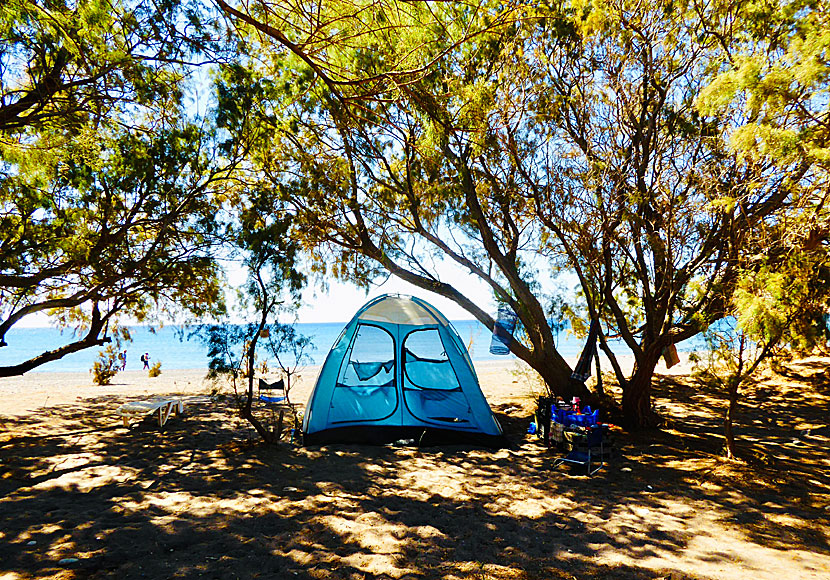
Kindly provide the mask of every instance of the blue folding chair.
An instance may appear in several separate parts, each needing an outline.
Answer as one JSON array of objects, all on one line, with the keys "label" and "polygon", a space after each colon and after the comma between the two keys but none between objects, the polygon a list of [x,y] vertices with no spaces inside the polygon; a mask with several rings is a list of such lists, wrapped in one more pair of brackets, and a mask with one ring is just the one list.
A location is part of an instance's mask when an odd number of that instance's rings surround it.
[{"label": "blue folding chair", "polygon": [[604,429],[600,427],[596,427],[588,430],[583,439],[579,436],[574,443],[573,450],[569,452],[566,456],[555,459],[553,466],[555,467],[563,463],[567,463],[585,466],[587,470],[588,475],[592,475],[604,466]]},{"label": "blue folding chair", "polygon": [[259,378],[258,385],[258,399],[265,403],[281,403],[286,402],[287,397],[285,391],[285,384],[283,378],[273,383],[269,383]]}]

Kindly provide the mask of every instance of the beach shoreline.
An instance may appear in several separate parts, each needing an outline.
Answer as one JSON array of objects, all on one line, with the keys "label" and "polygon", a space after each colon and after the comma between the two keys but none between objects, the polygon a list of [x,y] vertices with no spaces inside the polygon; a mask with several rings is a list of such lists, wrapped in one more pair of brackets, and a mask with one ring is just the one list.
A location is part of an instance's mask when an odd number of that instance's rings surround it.
[{"label": "beach shoreline", "polygon": [[[22,416],[43,408],[75,403],[80,400],[108,396],[117,401],[119,397],[133,399],[137,397],[170,396],[195,396],[209,394],[216,387],[206,376],[208,372],[206,368],[165,370],[157,377],[150,377],[144,370],[129,370],[117,373],[109,385],[94,385],[91,372],[31,372],[21,376],[0,378],[0,415]],[[526,364],[512,357],[503,360],[473,361],[483,393],[488,400],[497,400],[507,395],[532,396],[540,388]],[[316,380],[321,366],[310,366],[301,369],[294,381],[291,397],[294,402],[304,405]],[[681,375],[690,373],[689,353],[679,353],[682,361],[668,370],[662,360],[655,371],[660,374]],[[630,372],[633,365],[633,356],[623,356],[618,359],[625,372]],[[263,376],[267,380],[276,380],[281,375],[273,371]],[[611,370],[608,361],[601,357],[603,372]],[[573,368],[577,357],[568,357],[567,361]],[[229,391],[228,383],[219,383],[222,390]]]}]

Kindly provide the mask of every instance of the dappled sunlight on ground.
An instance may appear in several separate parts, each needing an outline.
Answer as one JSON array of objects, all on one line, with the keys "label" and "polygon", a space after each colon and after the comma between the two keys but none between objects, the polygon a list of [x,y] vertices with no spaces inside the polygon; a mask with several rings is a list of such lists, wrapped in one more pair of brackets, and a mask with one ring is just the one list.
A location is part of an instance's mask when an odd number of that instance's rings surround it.
[{"label": "dappled sunlight on ground", "polygon": [[161,433],[150,419],[126,430],[112,417],[113,394],[0,419],[5,429],[0,437],[0,578],[153,578],[444,579],[562,579],[566,578],[820,580],[830,577],[830,471],[826,359],[810,359],[788,365],[787,376],[767,378],[747,391],[738,424],[742,462],[721,459],[723,396],[680,375],[661,375],[654,398],[668,421],[658,433],[618,434],[613,461],[591,478],[552,464],[556,454],[525,435],[533,402],[509,380],[510,390],[487,395],[516,445],[497,451],[456,446],[436,447],[331,445],[308,449],[287,444],[268,447],[253,440],[251,431],[233,415],[228,399],[190,404],[186,417],[171,419]]}]

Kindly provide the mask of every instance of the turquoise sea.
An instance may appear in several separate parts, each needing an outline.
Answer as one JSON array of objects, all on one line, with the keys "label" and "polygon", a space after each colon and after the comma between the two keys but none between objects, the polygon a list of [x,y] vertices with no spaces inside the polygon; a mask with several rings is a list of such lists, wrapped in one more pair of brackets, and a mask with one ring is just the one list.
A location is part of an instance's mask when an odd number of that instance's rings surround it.
[{"label": "turquoise sea", "polygon": [[[143,367],[139,359],[142,353],[148,352],[152,362],[161,361],[163,369],[206,369],[208,362],[205,346],[195,338],[188,340],[188,330],[170,326],[154,329],[144,326],[130,327],[132,341],[124,346],[128,352],[127,370],[139,370]],[[21,328],[12,330],[5,336],[8,346],[0,348],[0,365],[16,364],[43,352],[59,347],[72,339],[72,331],[62,331],[52,328]],[[459,320],[451,322],[469,349],[472,359],[476,361],[497,360],[512,360],[514,355],[501,356],[489,354],[491,332],[476,320]],[[297,332],[312,338],[312,347],[309,352],[311,359],[310,365],[322,364],[326,355],[346,323],[298,323]],[[66,356],[61,359],[46,364],[31,372],[70,372],[87,371],[91,368],[99,350],[95,348]],[[577,339],[570,332],[564,331],[558,335],[559,352],[566,358],[579,356],[584,345],[583,339]],[[613,349],[620,354],[627,354],[627,348]],[[680,350],[689,350],[681,343]],[[275,364],[269,361],[269,367],[276,368]]]},{"label": "turquoise sea", "polygon": [[[161,361],[163,369],[206,369],[208,362],[205,346],[195,338],[187,339],[189,331],[180,327],[167,326],[155,329],[143,325],[129,328],[133,341],[125,344],[128,354],[127,370],[141,370],[140,355],[146,352],[150,354],[151,362]],[[22,328],[12,330],[5,336],[8,346],[0,348],[0,365],[16,364],[45,351],[56,348],[72,340],[72,331],[49,328]],[[309,353],[313,365],[321,364],[336,339],[346,323],[298,323],[297,332],[312,338],[312,347]],[[472,319],[452,322],[459,334],[470,349],[473,360],[492,360],[508,358],[489,354],[491,335],[487,328]],[[62,359],[45,364],[34,371],[59,372],[89,371],[97,357],[98,347],[66,356]],[[561,342],[565,356],[578,355],[582,345],[570,335],[566,338],[563,332]]]}]

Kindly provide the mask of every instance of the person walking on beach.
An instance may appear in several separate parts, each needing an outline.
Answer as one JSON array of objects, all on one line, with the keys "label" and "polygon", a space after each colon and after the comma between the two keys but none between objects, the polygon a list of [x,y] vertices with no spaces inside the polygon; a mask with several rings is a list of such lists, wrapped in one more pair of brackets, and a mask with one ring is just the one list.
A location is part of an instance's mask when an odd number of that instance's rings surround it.
[{"label": "person walking on beach", "polygon": [[148,371],[149,367],[149,353],[144,353],[146,354],[142,355],[141,360],[143,363],[143,369]]},{"label": "person walking on beach", "polygon": [[127,360],[127,351],[126,349],[120,354],[119,358],[121,359],[122,366],[121,370],[124,371],[126,370]]}]

